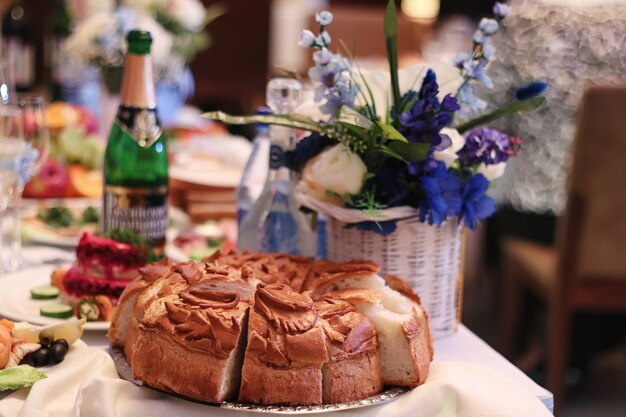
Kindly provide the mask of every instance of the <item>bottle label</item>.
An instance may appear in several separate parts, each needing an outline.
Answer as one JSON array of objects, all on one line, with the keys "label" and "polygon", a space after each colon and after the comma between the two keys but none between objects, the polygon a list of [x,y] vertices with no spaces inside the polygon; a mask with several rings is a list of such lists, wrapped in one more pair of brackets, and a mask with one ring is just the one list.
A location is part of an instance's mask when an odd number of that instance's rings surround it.
[{"label": "bottle label", "polygon": [[154,144],[161,136],[162,130],[157,113],[156,108],[142,108],[120,105],[117,116],[118,123],[122,130],[129,134],[142,148],[148,148]]},{"label": "bottle label", "polygon": [[157,250],[164,247],[168,221],[167,198],[167,187],[145,188],[134,188],[106,185],[104,192],[103,229],[106,231],[117,228],[133,229],[152,240]]},{"label": "bottle label", "polygon": [[269,165],[270,169],[278,169],[283,166],[284,162],[284,152],[281,146],[276,144],[271,144],[270,150]]}]

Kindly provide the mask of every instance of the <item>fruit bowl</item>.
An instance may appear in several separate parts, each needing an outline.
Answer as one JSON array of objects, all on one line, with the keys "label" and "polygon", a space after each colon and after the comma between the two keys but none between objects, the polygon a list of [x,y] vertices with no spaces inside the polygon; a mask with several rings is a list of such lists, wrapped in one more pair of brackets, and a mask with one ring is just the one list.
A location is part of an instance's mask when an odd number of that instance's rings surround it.
[{"label": "fruit bowl", "polygon": [[39,173],[28,182],[22,195],[26,198],[53,198],[76,197],[100,198],[102,194],[102,174],[101,169],[106,141],[96,134],[95,120],[85,108],[58,102],[49,105],[45,110],[44,116],[50,135],[50,152]]}]

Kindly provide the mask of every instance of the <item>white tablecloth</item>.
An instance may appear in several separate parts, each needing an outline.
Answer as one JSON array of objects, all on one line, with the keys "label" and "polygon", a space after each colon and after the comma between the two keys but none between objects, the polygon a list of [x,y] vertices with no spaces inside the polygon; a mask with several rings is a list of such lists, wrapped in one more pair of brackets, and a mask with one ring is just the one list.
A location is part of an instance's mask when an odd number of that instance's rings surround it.
[{"label": "white tablecloth", "polygon": [[[534,417],[551,416],[552,398],[550,393],[536,384],[462,325],[457,334],[435,341],[435,360],[432,364],[427,381],[421,386],[385,404],[363,408],[323,414],[330,416],[351,416],[506,417]],[[73,346],[62,364],[44,369],[49,378],[38,382],[32,387],[16,391],[0,400],[0,417],[87,416],[91,417],[154,416],[258,416],[257,413],[221,409],[174,398],[120,379],[107,349],[107,341],[103,332],[86,332],[82,341]],[[59,257],[59,252],[42,248],[28,248],[27,253],[31,260],[36,255],[41,262],[50,257]]]},{"label": "white tablecloth", "polygon": [[[258,416],[258,414],[236,410],[224,410],[216,407],[194,403],[171,397],[143,387],[139,387],[118,377],[113,361],[106,351],[100,348],[89,348],[80,344],[63,363],[47,370],[49,377],[36,383],[31,389],[21,389],[0,401],[0,417],[36,417],[79,416],[99,417],[142,416],[164,417],[169,416]],[[427,381],[421,386],[386,404],[333,413],[324,415],[359,416],[405,416],[423,417],[446,416],[471,417],[539,417],[551,415],[543,403],[524,388],[508,379],[489,370],[466,362],[438,361],[432,364]]]}]

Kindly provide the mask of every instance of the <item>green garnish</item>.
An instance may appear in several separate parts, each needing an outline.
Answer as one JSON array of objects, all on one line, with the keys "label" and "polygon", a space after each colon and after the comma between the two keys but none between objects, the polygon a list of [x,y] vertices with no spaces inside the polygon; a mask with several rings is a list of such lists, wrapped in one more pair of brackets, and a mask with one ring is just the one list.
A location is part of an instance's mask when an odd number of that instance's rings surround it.
[{"label": "green garnish", "polygon": [[80,219],[75,218],[71,210],[67,206],[59,205],[61,206],[52,207],[45,209],[40,209],[37,214],[37,218],[44,222],[46,224],[54,228],[63,228],[78,224],[90,224],[99,222],[99,215],[98,210],[90,206],[83,211]]},{"label": "green garnish", "polygon": [[115,240],[119,242],[126,243],[138,249],[145,260],[146,263],[151,263],[160,259],[161,257],[156,254],[151,240],[145,237],[135,230],[131,229],[116,228],[105,232],[101,232],[100,236]]},{"label": "green garnish", "polygon": [[98,223],[99,221],[99,214],[97,210],[93,207],[89,206],[83,211],[81,220],[83,224],[92,223]]},{"label": "green garnish", "polygon": [[48,225],[55,228],[68,227],[76,221],[72,213],[67,207],[63,206],[58,206],[40,210],[37,214],[37,218],[41,220]]},{"label": "green garnish", "polygon": [[47,377],[47,375],[28,365],[19,365],[19,366],[7,368],[0,370],[0,391],[11,390],[15,390],[24,387],[30,387],[36,382]]}]

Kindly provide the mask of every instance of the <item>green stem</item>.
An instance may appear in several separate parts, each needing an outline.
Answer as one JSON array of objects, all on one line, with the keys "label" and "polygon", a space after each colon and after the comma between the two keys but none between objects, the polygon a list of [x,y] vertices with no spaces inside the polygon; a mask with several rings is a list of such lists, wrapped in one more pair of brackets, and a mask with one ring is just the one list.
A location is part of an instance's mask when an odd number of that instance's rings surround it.
[{"label": "green stem", "polygon": [[[400,111],[400,94],[398,74],[398,61],[397,38],[397,15],[394,0],[389,0],[385,11],[384,20],[384,28],[389,65],[394,106],[397,112]],[[393,122],[394,127],[399,128],[399,122],[396,117]]]}]

